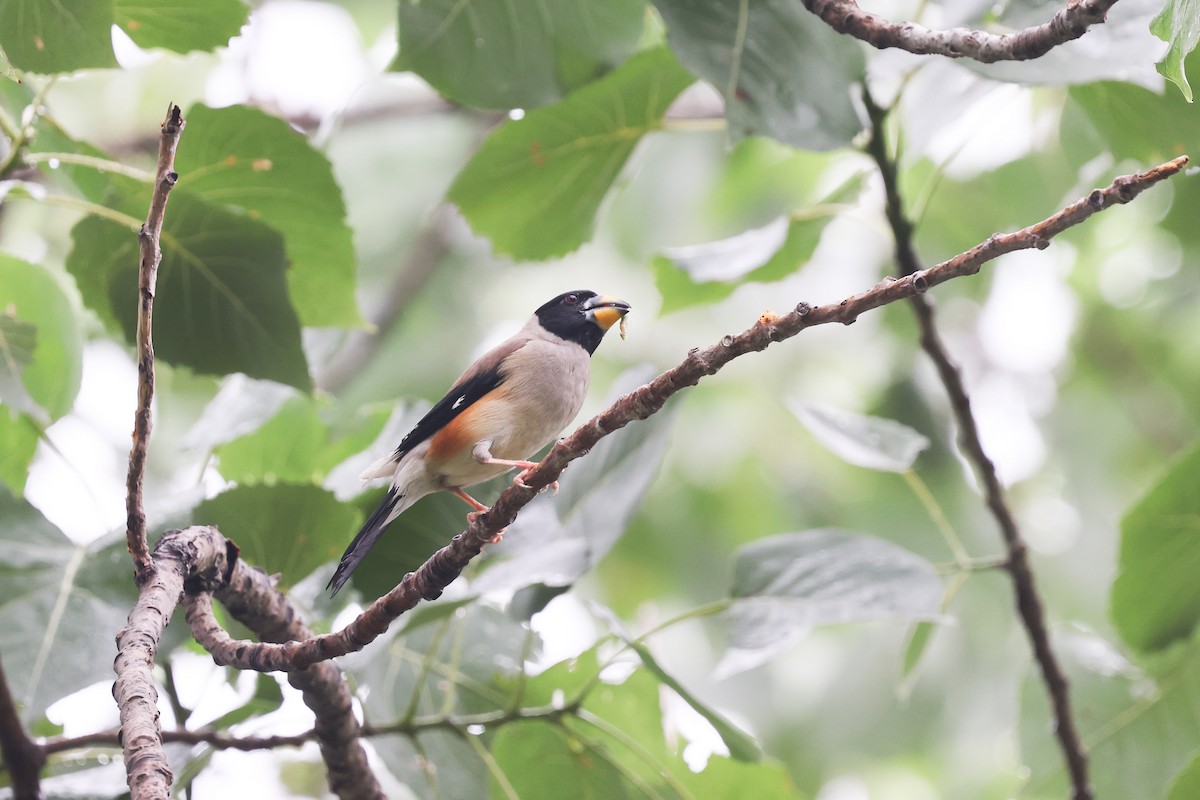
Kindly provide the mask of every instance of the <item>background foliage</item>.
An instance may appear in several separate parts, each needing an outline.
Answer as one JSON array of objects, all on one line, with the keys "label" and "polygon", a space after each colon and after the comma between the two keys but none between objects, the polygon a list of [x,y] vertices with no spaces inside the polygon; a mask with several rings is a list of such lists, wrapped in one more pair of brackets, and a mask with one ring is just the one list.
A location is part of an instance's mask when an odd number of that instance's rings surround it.
[{"label": "background foliage", "polygon": [[[0,457],[0,655],[24,722],[40,737],[111,728],[111,641],[135,597],[122,539],[122,478],[135,390],[132,364],[138,229],[148,201],[156,127],[168,100],[182,105],[187,122],[166,220],[154,335],[161,375],[147,487],[151,528],[216,523],[328,630],[391,586],[463,525],[458,501],[431,497],[403,516],[335,603],[320,592],[335,559],[380,494],[354,480],[483,345],[509,333],[547,296],[583,285],[631,300],[630,338],[600,348],[588,410],[770,309],[840,299],[894,272],[877,174],[859,145],[861,82],[891,107],[903,192],[928,264],[1043,216],[1112,177],[1200,145],[1185,58],[1197,41],[1194,3],[1119,2],[1104,25],[1036,62],[982,65],[864,49],[789,0],[470,4],[445,2],[343,3],[0,1]],[[842,330],[816,330],[737,365],[612,438],[566,473],[560,494],[538,499],[472,573],[364,652],[344,659],[370,724],[390,730],[369,740],[393,796],[482,797],[1040,798],[1065,796],[1065,775],[1006,575],[988,566],[1001,542],[957,451],[945,396],[917,346],[910,309],[896,305]],[[1200,781],[1197,459],[1199,182],[1194,172],[1072,231],[1043,253],[1014,255],[936,291],[945,339],[965,373],[982,429],[1029,543],[1101,797],[1190,798]],[[304,731],[309,719],[286,682],[219,671],[174,628],[161,651],[165,725],[251,734]],[[284,796],[323,792],[315,748],[233,754],[201,744],[172,750],[180,788]],[[117,797],[125,790],[118,749],[93,745],[54,758],[47,794]],[[1017,27],[1046,20],[1055,6],[925,3],[930,24]]]}]

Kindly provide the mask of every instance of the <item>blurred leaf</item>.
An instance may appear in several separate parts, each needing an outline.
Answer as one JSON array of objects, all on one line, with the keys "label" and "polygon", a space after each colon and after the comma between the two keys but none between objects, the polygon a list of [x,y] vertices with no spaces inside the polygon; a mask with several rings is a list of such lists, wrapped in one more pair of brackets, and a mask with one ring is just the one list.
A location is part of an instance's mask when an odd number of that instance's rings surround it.
[{"label": "blurred leaf", "polygon": [[435,729],[423,732],[415,736],[396,735],[373,737],[371,745],[390,772],[412,790],[411,797],[473,800],[487,797],[488,770],[482,759],[459,732]]},{"label": "blurred leaf", "polygon": [[1167,796],[1167,800],[1194,800],[1200,796],[1200,755],[1197,755],[1185,769],[1178,775],[1173,783]]},{"label": "blurred leaf", "polygon": [[[599,752],[559,725],[541,721],[531,720],[503,726],[493,739],[491,750],[500,771],[511,785],[515,795],[523,800],[559,800],[563,798],[602,798],[616,800],[657,796],[638,790],[637,785],[629,781],[607,753]],[[496,777],[491,776],[492,797],[505,796]]]},{"label": "blurred leaf", "polygon": [[[655,258],[653,264],[657,286],[663,298],[662,314],[700,303],[711,303],[729,297],[738,286],[748,282],[769,282],[781,280],[796,271],[814,252],[822,232],[829,218],[817,219],[795,219],[785,224],[786,234],[778,248],[769,253],[764,252],[763,245],[768,245],[770,232],[762,230],[746,232],[760,235],[736,242],[739,237],[687,248],[674,248]],[[723,276],[714,268],[730,248],[736,250],[743,247],[759,248],[753,252],[742,251],[735,256],[741,263],[729,264]]]},{"label": "blurred leaf", "polygon": [[851,39],[836,33],[802,6],[788,0],[769,0],[733,2],[726,0],[653,0],[667,26],[668,42],[686,67],[715,86],[724,95],[731,134],[735,139],[755,135],[768,136],[801,149],[820,150],[846,147],[862,127],[851,101],[851,88],[864,78],[865,61],[860,47]]},{"label": "blurred leaf", "polygon": [[15,494],[20,495],[24,490],[29,466],[36,452],[41,429],[34,419],[25,414],[11,413],[11,409],[0,404],[0,484],[5,484]]},{"label": "blurred leaf", "polygon": [[283,482],[304,483],[320,479],[317,460],[328,436],[328,429],[318,416],[314,402],[308,396],[297,396],[287,401],[278,413],[257,430],[230,442],[217,446],[218,468],[226,479],[239,483],[262,482],[268,483]]},{"label": "blurred leaf", "polygon": [[197,104],[184,115],[192,135],[175,160],[182,193],[192,193],[227,210],[264,223],[281,233],[289,262],[287,273],[289,295],[303,326],[358,326],[362,324],[355,296],[356,261],[343,198],[328,159],[284,121],[243,105],[216,109]]},{"label": "blurred leaf", "polygon": [[914,553],[878,538],[833,530],[814,530],[768,537],[738,551],[731,591],[733,599],[725,615],[729,622],[730,647],[715,671],[723,677],[759,665],[795,642],[797,638],[816,625],[883,619],[913,620],[930,619],[938,614],[943,587],[932,565]]},{"label": "blurred leaf", "polygon": [[[48,168],[42,170],[42,176],[46,181],[101,205],[114,206],[120,205],[121,199],[136,196],[143,205],[152,192],[151,183],[110,171],[103,171],[94,167],[68,163],[58,163],[52,166],[43,161]],[[103,161],[112,160],[108,154],[88,143],[71,137],[52,119],[40,118],[28,147],[29,154],[68,153],[83,155]],[[25,99],[27,103],[34,99],[31,91]]]},{"label": "blurred leaf", "polygon": [[[182,192],[173,194],[164,220],[162,261],[159,270],[154,319],[154,343],[157,357],[208,375],[241,371],[252,377],[271,379],[307,390],[311,384],[300,342],[299,324],[286,295],[285,276],[287,261],[279,235],[260,223],[225,212]],[[108,219],[87,216],[72,229],[73,248],[67,259],[68,270],[76,277],[84,302],[111,325],[118,324],[131,344],[136,340],[138,244],[136,233]]]},{"label": "blurred leaf", "polygon": [[50,74],[92,67],[112,67],[117,65],[111,43],[111,27],[113,20],[113,0],[57,0],[51,4],[43,0],[6,0],[0,3],[0,41],[12,65],[29,72]]},{"label": "blurred leaf", "polygon": [[[540,498],[527,506],[510,528],[503,543],[491,549],[497,558],[489,560],[487,570],[471,584],[475,593],[516,589],[539,583],[551,587],[568,587],[606,556],[626,528],[660,469],[675,412],[669,409],[604,438],[587,456],[572,463],[564,474],[558,495]],[[642,367],[629,370],[617,381],[608,398],[609,403],[653,377],[652,369]]]},{"label": "blurred leaf", "polygon": [[195,50],[210,51],[225,45],[231,37],[235,36],[248,19],[249,9],[241,0],[207,0],[201,3],[180,3],[176,0],[114,0],[114,22],[141,48],[165,48],[182,54]]},{"label": "blurred leaf", "polygon": [[[1054,647],[1070,684],[1072,711],[1081,736],[1088,749],[1091,783],[1097,798],[1164,798],[1172,780],[1193,761],[1200,739],[1200,650],[1194,641],[1180,645],[1149,660],[1144,669],[1129,663],[1108,642],[1091,634],[1078,633],[1055,638]],[[1067,778],[1049,714],[1046,690],[1039,671],[1030,669],[1021,690],[1020,745],[1023,759],[1031,774],[1021,796],[1035,800],[1069,796]]]},{"label": "blurred leaf", "polygon": [[1200,619],[1200,581],[1195,580],[1200,571],[1200,492],[1196,492],[1196,477],[1200,468],[1200,449],[1195,449],[1172,468],[1162,480],[1128,511],[1122,521],[1118,573],[1111,590],[1111,616],[1117,632],[1130,647],[1144,651],[1157,651],[1191,635]]},{"label": "blurred leaf", "polygon": [[934,627],[932,622],[922,621],[912,626],[905,649],[904,659],[901,672],[900,694],[907,698],[916,679],[916,670],[931,640]]},{"label": "blurred leaf", "polygon": [[720,736],[731,756],[738,761],[749,762],[760,762],[763,758],[762,747],[756,739],[740,729],[714,708],[704,703],[677,680],[663,669],[645,644],[637,640],[626,640],[626,642],[638,655],[646,669],[662,683],[670,688],[711,724]]},{"label": "blurred leaf", "polygon": [[[79,390],[82,373],[82,339],[75,310],[54,275],[43,267],[0,253],[0,397],[0,401],[19,411],[31,412],[40,417],[43,409],[53,421],[69,411]],[[19,387],[23,387],[36,407],[21,401]]]},{"label": "blurred leaf", "polygon": [[890,419],[858,414],[835,408],[808,405],[792,400],[788,405],[813,436],[838,457],[851,464],[865,468],[902,473],[910,470],[917,457],[930,443],[928,438],[909,427]]},{"label": "blurred leaf", "polygon": [[787,768],[783,763],[770,759],[754,763],[732,760],[715,754],[709,758],[703,770],[699,773],[681,772],[681,778],[696,800],[723,800],[736,797],[751,797],[757,800],[799,800],[804,796],[795,786]]},{"label": "blurred leaf", "polygon": [[523,259],[548,259],[574,250],[591,236],[598,210],[608,190],[642,136],[659,128],[668,105],[694,80],[666,49],[661,48],[640,53],[604,78],[584,86],[559,103],[530,112],[523,119],[507,122],[493,133],[457,177],[448,194],[479,233],[491,239],[496,250]]},{"label": "blurred leaf", "polygon": [[[0,605],[9,616],[0,630],[0,655],[23,721],[40,719],[47,707],[60,698],[102,680],[112,681],[113,650],[110,637],[123,627],[136,598],[124,537],[108,537],[83,546],[73,544],[34,507],[0,487],[0,587]],[[102,631],[108,646],[95,646]]]},{"label": "blurred leaf", "polygon": [[278,680],[272,674],[258,673],[256,677],[255,691],[246,703],[222,715],[206,726],[218,731],[226,731],[231,727],[254,717],[258,717],[278,710],[282,704],[283,696]]},{"label": "blurred leaf", "polygon": [[363,518],[354,507],[340,503],[328,492],[312,485],[279,484],[272,486],[238,486],[198,505],[192,515],[195,524],[215,525],[240,548],[242,558],[249,563],[281,576],[280,585],[286,587],[302,579],[319,567],[341,555],[341,542],[347,542]]},{"label": "blurred leaf", "polygon": [[767,263],[782,246],[789,236],[789,220],[781,215],[763,226],[747,230],[728,238],[696,245],[664,248],[663,255],[696,282],[730,282],[738,280]]},{"label": "blurred leaf", "polygon": [[455,0],[402,0],[399,9],[399,51],[391,69],[415,71],[443,95],[459,104],[488,109],[532,108],[549,104],[620,63],[633,51],[641,36],[646,6],[638,0],[612,0],[594,5],[581,0],[547,4],[526,0],[503,3],[481,3],[465,6]]},{"label": "blurred leaf", "polygon": [[1156,66],[1160,74],[1175,83],[1189,104],[1193,99],[1192,90],[1184,70],[1184,64],[1187,57],[1196,47],[1200,39],[1200,3],[1195,0],[1169,0],[1151,23],[1151,32],[1164,41],[1169,43],[1169,49]]},{"label": "blurred leaf", "polygon": [[1200,139],[1200,117],[1193,106],[1175,93],[1158,94],[1137,86],[1116,82],[1102,82],[1070,88],[1070,98],[1079,104],[1117,159],[1133,159],[1146,164],[1172,158],[1190,151]]}]

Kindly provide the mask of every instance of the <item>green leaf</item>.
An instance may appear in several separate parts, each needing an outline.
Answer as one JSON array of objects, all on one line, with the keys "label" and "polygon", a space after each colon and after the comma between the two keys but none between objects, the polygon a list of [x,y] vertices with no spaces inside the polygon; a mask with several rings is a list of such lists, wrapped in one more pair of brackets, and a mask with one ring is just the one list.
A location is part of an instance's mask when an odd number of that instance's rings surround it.
[{"label": "green leaf", "polygon": [[0,4],[0,42],[12,64],[24,71],[47,74],[65,72],[92,67],[114,67],[116,63],[111,44],[111,28],[113,21],[113,0],[6,0]]},{"label": "green leaf", "polygon": [[646,669],[660,681],[678,694],[684,701],[709,722],[721,737],[731,756],[738,761],[749,762],[762,761],[763,753],[760,743],[754,738],[740,729],[719,712],[702,701],[665,670],[657,661],[647,646],[639,640],[626,640],[626,642],[638,655]]},{"label": "green leaf", "polygon": [[851,88],[864,78],[865,62],[861,49],[850,37],[840,36],[802,6],[788,0],[653,0],[667,26],[668,41],[686,67],[715,86],[723,94],[732,137],[766,135],[801,149],[824,150],[847,146],[862,127],[851,101]]},{"label": "green leaf", "polygon": [[583,87],[559,103],[530,112],[523,119],[507,122],[492,134],[458,176],[448,193],[478,233],[491,238],[495,250],[525,259],[548,259],[576,249],[591,236],[600,204],[641,137],[658,128],[669,104],[694,80],[667,49],[661,48],[640,53],[605,77]]},{"label": "green leaf", "polygon": [[[0,655],[23,721],[39,719],[54,701],[100,680],[112,680],[113,653],[110,637],[123,627],[136,598],[124,538],[108,537],[88,545],[74,545],[34,507],[0,487],[0,590],[0,605],[8,616],[0,631]],[[102,631],[109,646],[95,646]]]},{"label": "green leaf", "polygon": [[1195,449],[1172,468],[1167,475],[1127,512],[1122,521],[1117,576],[1113,584],[1110,603],[1111,617],[1119,635],[1132,648],[1143,651],[1160,650],[1191,635],[1200,620],[1200,583],[1195,579],[1200,572],[1200,494],[1196,490],[1196,476],[1200,466],[1200,449]]},{"label": "green leaf", "polygon": [[284,121],[243,105],[218,109],[196,104],[185,115],[190,133],[176,160],[180,193],[192,193],[226,210],[265,223],[281,233],[290,264],[287,273],[289,294],[302,324],[308,326],[362,326],[355,296],[356,264],[351,232],[345,220],[346,209],[329,161]]},{"label": "green leaf", "polygon": [[327,491],[311,485],[278,484],[273,486],[238,486],[198,505],[192,515],[196,524],[215,525],[240,548],[242,558],[251,564],[281,575],[281,586],[290,586],[339,556],[342,542],[348,542],[363,518],[354,507],[340,503]]},{"label": "green leaf", "polygon": [[759,665],[794,642],[815,625],[882,619],[925,620],[937,617],[943,590],[933,566],[914,553],[875,537],[833,530],[812,530],[773,536],[744,547],[738,552],[731,591],[733,599],[725,615],[729,622],[730,647],[715,671],[725,676]]},{"label": "green leaf", "polygon": [[[504,726],[493,739],[491,751],[500,771],[521,800],[560,800],[567,797],[591,800],[648,797],[645,793],[639,792],[611,759],[563,727],[542,721],[526,721]],[[505,796],[497,778],[494,774],[491,781],[492,797]]]},{"label": "green leaf", "polygon": [[240,0],[207,0],[201,3],[180,3],[176,0],[114,0],[114,21],[135,43],[144,48],[163,48],[182,53],[198,50],[209,51],[225,45],[231,37],[235,36],[248,19],[249,7]]},{"label": "green leaf", "polygon": [[269,484],[279,482],[311,482],[320,478],[317,461],[328,435],[328,428],[320,419],[314,402],[308,397],[301,396],[290,399],[277,414],[256,431],[217,447],[218,466],[223,478],[239,483],[264,482]]},{"label": "green leaf", "polygon": [[1178,775],[1173,783],[1167,796],[1167,800],[1192,800],[1200,796],[1200,755],[1197,755],[1185,769]]},{"label": "green leaf", "polygon": [[[287,261],[279,235],[262,224],[213,207],[183,192],[172,195],[164,221],[162,262],[159,269],[154,318],[154,343],[157,357],[208,375],[242,372],[252,377],[274,380],[308,390],[311,384],[301,346],[299,325],[287,295],[285,280]],[[76,278],[85,303],[111,325],[119,325],[130,343],[136,341],[138,244],[135,232],[105,218],[86,217],[72,229],[73,247],[66,266]]]},{"label": "green leaf", "polygon": [[447,98],[464,105],[492,109],[531,108],[551,103],[623,61],[635,49],[642,32],[646,6],[638,0],[608,0],[603,3],[588,3],[583,0],[545,4],[530,0],[516,0],[504,3],[478,2],[465,4],[456,0],[402,0],[399,9],[399,52],[391,69],[415,71]]},{"label": "green leaf", "polygon": [[15,414],[0,404],[0,483],[6,484],[13,493],[18,494],[23,492],[28,473],[28,469],[36,451],[41,429],[35,420],[26,414]]},{"label": "green leaf", "polygon": [[1117,82],[1102,82],[1070,88],[1070,97],[1082,108],[1101,137],[1107,142],[1115,157],[1149,163],[1175,157],[1191,150],[1200,138],[1200,117],[1189,103],[1176,94],[1160,95],[1138,86]]},{"label": "green leaf", "polygon": [[[1091,783],[1097,798],[1162,798],[1166,795],[1173,779],[1192,763],[1200,740],[1200,650],[1194,640],[1156,656],[1140,667],[1130,663],[1102,638],[1081,632],[1055,638],[1053,645],[1069,681],[1072,711],[1081,737],[1087,747]],[[1030,777],[1020,796],[1035,799],[1069,797],[1068,781],[1050,717],[1046,688],[1039,671],[1031,669],[1021,689],[1019,742]]]},{"label": "green leaf", "polygon": [[1176,84],[1186,100],[1191,103],[1194,96],[1184,70],[1184,62],[1200,41],[1200,0],[1169,0],[1151,24],[1150,29],[1156,36],[1169,44],[1169,49],[1156,66],[1159,73]]},{"label": "green leaf", "polygon": [[[19,411],[29,411],[40,417],[43,409],[53,421],[69,411],[79,390],[82,373],[82,341],[75,310],[55,276],[43,267],[0,253],[0,319],[6,320],[0,327],[0,401]],[[22,387],[37,409],[20,402],[18,387]]]},{"label": "green leaf", "polygon": [[839,409],[801,404],[797,401],[791,401],[788,406],[810,432],[829,450],[848,463],[865,468],[895,472],[906,472],[911,468],[917,457],[930,443],[928,438],[909,427],[890,419],[858,414]]},{"label": "green leaf", "polygon": [[695,246],[665,250],[663,255],[655,258],[653,264],[657,286],[663,298],[663,314],[699,303],[712,303],[728,297],[739,286],[748,282],[770,282],[780,280],[794,272],[812,256],[828,219],[797,219],[789,221],[779,217],[773,224],[727,239]]}]

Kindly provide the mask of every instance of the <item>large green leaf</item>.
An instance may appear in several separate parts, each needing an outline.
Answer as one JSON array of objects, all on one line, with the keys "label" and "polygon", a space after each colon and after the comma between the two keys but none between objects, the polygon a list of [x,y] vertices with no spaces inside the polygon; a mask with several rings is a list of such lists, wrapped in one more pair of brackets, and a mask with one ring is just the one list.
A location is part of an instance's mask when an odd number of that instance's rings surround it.
[{"label": "large green leaf", "polygon": [[1196,449],[1177,463],[1157,485],[1129,510],[1122,521],[1118,574],[1111,591],[1111,614],[1113,622],[1122,639],[1133,648],[1146,651],[1159,650],[1191,635],[1200,621],[1200,501],[1195,478],[1200,467],[1200,449]]},{"label": "large green leaf", "polygon": [[215,447],[221,474],[228,479],[240,483],[321,482],[332,467],[369,446],[379,433],[388,418],[388,409],[380,408],[356,416],[341,427],[344,435],[338,436],[321,417],[318,401],[309,394],[291,397],[276,414],[256,430]]},{"label": "large green leaf", "polygon": [[[0,402],[19,411],[48,414],[51,419],[57,419],[69,411],[79,390],[82,372],[82,342],[75,311],[55,277],[43,267],[0,253],[0,350]],[[21,388],[36,408],[20,401]]]},{"label": "large green leaf", "polygon": [[1185,60],[1200,42],[1200,2],[1196,0],[1169,0],[1151,24],[1151,31],[1162,40],[1169,43],[1169,49],[1157,65],[1159,73],[1175,83],[1189,103],[1193,100],[1192,90],[1184,69]]},{"label": "large green leaf", "polygon": [[[1119,159],[1133,159],[1145,163],[1171,158],[1192,151],[1200,137],[1200,118],[1195,108],[1176,93],[1158,94],[1138,86],[1117,82],[1102,82],[1071,88],[1070,97],[1084,110],[1094,127]],[[1193,80],[1200,78],[1194,71],[1200,67],[1195,67],[1190,71]]]},{"label": "large green leaf", "polygon": [[[1179,645],[1167,653],[1159,654],[1141,667],[1130,663],[1108,643],[1093,635],[1075,634],[1056,638],[1054,646],[1069,681],[1072,710],[1082,741],[1088,752],[1092,784],[1097,798],[1142,798],[1158,800],[1165,797],[1173,779],[1189,766],[1200,745],[1200,650],[1195,641]],[[1021,690],[1020,746],[1030,774],[1028,785],[1019,793],[1022,798],[1045,800],[1069,796],[1061,752],[1054,738],[1045,686],[1039,671],[1031,670]]]},{"label": "large green leaf", "polygon": [[458,176],[448,192],[476,231],[491,239],[496,250],[524,259],[544,259],[562,255],[580,246],[591,236],[600,204],[641,137],[660,127],[663,114],[676,96],[694,80],[667,49],[661,48],[640,53],[605,77],[583,87],[555,105],[534,110],[520,120],[509,121],[492,134]]},{"label": "large green leaf", "polygon": [[905,472],[910,469],[920,453],[930,445],[929,439],[915,430],[894,420],[855,413],[830,407],[806,405],[793,401],[788,405],[807,429],[829,450],[848,463],[867,468],[895,472]]},{"label": "large green leaf", "polygon": [[112,680],[112,662],[116,652],[111,638],[123,626],[136,598],[124,540],[110,537],[89,545],[74,545],[37,510],[0,487],[0,588],[0,605],[8,621],[0,629],[0,651],[11,688],[26,722],[39,718],[54,701],[100,680]]},{"label": "large green leaf", "polygon": [[[307,390],[311,384],[301,346],[299,325],[287,295],[285,280],[287,261],[279,235],[261,223],[229,213],[183,192],[172,196],[165,218],[154,317],[154,341],[157,357],[210,375],[236,372],[286,383]],[[76,278],[85,302],[111,325],[119,325],[131,343],[136,339],[138,243],[135,232],[105,218],[87,217],[72,230],[73,247],[66,264]]]},{"label": "large green leaf", "polygon": [[[541,721],[529,721],[505,726],[495,737],[492,744],[492,754],[500,771],[521,800],[559,800],[566,797],[594,800],[660,796],[638,790],[638,785],[626,775],[613,755],[558,725]],[[504,796],[495,774],[492,778],[492,797]]]},{"label": "large green leaf", "polygon": [[249,7],[241,0],[207,0],[203,2],[181,3],[176,0],[114,0],[114,21],[135,43],[144,48],[163,48],[182,53],[198,50],[209,51],[226,44],[230,38],[237,34],[249,16]]},{"label": "large green leaf", "polygon": [[715,86],[723,95],[732,136],[766,135],[801,149],[822,150],[847,146],[862,127],[851,101],[851,88],[864,77],[865,60],[855,40],[838,34],[798,3],[785,0],[653,0],[667,26],[669,43],[686,67]]},{"label": "large green leaf", "polygon": [[814,530],[768,537],[738,551],[731,591],[732,598],[727,614],[731,644],[716,671],[724,676],[758,665],[795,642],[797,638],[816,625],[880,619],[927,620],[938,616],[942,592],[941,583],[932,564],[915,554],[889,542],[869,536],[833,530]]},{"label": "large green leaf", "polygon": [[363,518],[353,506],[340,503],[327,491],[311,485],[279,484],[271,486],[238,486],[198,505],[192,514],[195,524],[215,525],[240,548],[242,558],[249,563],[281,576],[281,585],[288,586],[304,578],[319,567],[341,556],[341,543],[349,540]]},{"label": "large green leaf", "polygon": [[217,109],[198,104],[187,111],[188,135],[176,159],[180,193],[193,193],[232,212],[267,224],[281,233],[290,264],[287,273],[290,297],[302,324],[312,326],[354,326],[362,324],[355,297],[356,264],[351,233],[345,221],[346,210],[329,161],[284,121],[243,105]]},{"label": "large green leaf", "polygon": [[645,4],[637,0],[609,0],[600,4],[574,0],[546,4],[531,0],[500,3],[453,0],[402,0],[399,9],[399,51],[392,69],[415,71],[446,97],[469,106],[494,109],[531,108],[551,103],[624,60],[639,42],[645,16]]},{"label": "large green leaf", "polygon": [[111,43],[111,26],[113,22],[113,0],[4,0],[0,5],[0,43],[12,64],[22,70],[38,73],[57,73],[92,67],[110,67],[117,66]]}]

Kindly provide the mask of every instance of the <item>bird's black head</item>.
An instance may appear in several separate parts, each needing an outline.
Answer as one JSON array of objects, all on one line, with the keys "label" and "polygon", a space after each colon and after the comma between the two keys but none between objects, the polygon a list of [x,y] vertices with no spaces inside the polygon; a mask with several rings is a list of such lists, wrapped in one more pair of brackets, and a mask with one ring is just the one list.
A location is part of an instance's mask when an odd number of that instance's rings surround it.
[{"label": "bird's black head", "polygon": [[600,296],[589,290],[577,290],[559,295],[537,309],[535,314],[543,328],[565,340],[576,342],[589,353],[593,353],[608,329],[630,311],[631,307],[627,302],[608,296]]}]

